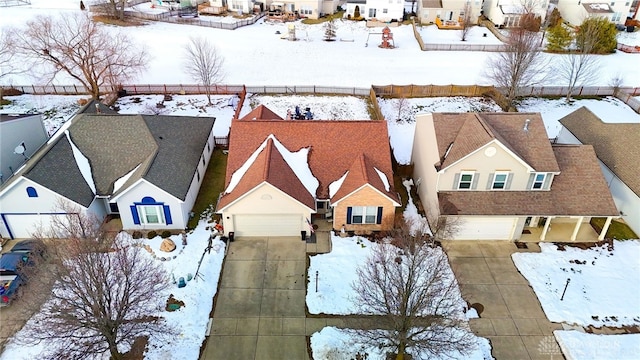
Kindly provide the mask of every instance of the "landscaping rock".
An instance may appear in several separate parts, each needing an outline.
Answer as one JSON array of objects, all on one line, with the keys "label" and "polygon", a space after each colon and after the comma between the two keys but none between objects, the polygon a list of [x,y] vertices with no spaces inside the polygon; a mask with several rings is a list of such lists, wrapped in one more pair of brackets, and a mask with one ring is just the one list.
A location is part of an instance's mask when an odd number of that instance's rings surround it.
[{"label": "landscaping rock", "polygon": [[160,250],[164,252],[171,252],[175,250],[176,249],[176,245],[175,244],[171,239],[167,238],[163,240],[160,247]]}]

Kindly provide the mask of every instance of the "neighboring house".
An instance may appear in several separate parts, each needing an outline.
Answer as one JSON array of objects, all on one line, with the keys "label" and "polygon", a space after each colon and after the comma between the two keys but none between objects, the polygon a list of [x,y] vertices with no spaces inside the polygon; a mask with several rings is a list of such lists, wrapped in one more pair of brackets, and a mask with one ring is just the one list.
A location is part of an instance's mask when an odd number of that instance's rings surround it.
[{"label": "neighboring house", "polygon": [[[542,119],[538,113],[434,113],[417,116],[412,158],[414,166],[413,180],[429,220],[444,216],[449,227],[449,237],[453,239],[470,240],[590,241],[603,238],[611,221],[618,213],[601,172],[592,145],[552,145],[548,139]],[[605,229],[598,235],[588,223],[592,217],[607,217]]]},{"label": "neighboring house", "polygon": [[261,105],[239,120],[233,120],[230,131],[230,143],[224,192],[219,199],[216,212],[222,215],[225,233],[234,232],[234,236],[300,236],[302,232],[309,231],[310,222],[320,218],[332,222],[334,228],[363,233],[393,229],[395,209],[400,206],[398,195],[395,191],[386,121],[296,120],[284,120],[267,108]]},{"label": "neighboring house", "polygon": [[387,22],[396,21],[401,22],[404,15],[404,0],[346,0],[346,9],[344,15],[347,18],[358,18],[357,13],[361,17],[367,20],[375,20],[383,22]]},{"label": "neighboring house", "polygon": [[48,137],[40,114],[24,114],[20,115],[6,114],[0,114],[0,184],[7,180],[47,141]]},{"label": "neighboring house", "polygon": [[56,217],[65,216],[69,205],[79,212],[88,212],[101,219],[107,214],[119,215],[124,229],[185,229],[214,146],[212,129],[215,118],[133,115],[121,115],[102,112],[96,114],[84,113],[77,115],[28,161],[25,167],[0,188],[0,233],[3,237],[16,238],[29,237],[40,225],[46,229]]},{"label": "neighboring house", "polygon": [[593,17],[603,17],[616,24],[624,24],[630,12],[631,2],[626,0],[622,0],[606,2],[601,2],[589,0],[587,1],[563,0],[558,0],[557,6],[564,21],[576,26],[580,25],[586,18]]},{"label": "neighboring house", "polygon": [[485,0],[482,7],[484,15],[497,26],[512,27],[519,27],[522,15],[528,12],[540,17],[542,22],[544,22],[546,17],[547,11],[549,4],[549,0],[534,1],[512,0]]},{"label": "neighboring house", "polygon": [[482,1],[478,0],[418,0],[418,9],[417,14],[422,24],[432,24],[437,23],[439,27],[444,28],[451,27],[455,28],[460,26],[465,16],[465,6],[468,4],[471,10],[470,19],[472,24],[477,24],[477,20],[481,13],[482,9]]},{"label": "neighboring house", "polygon": [[562,143],[592,145],[600,162],[601,169],[621,216],[636,234],[640,234],[640,123],[605,123],[588,109],[584,106],[561,119],[560,122],[563,126],[556,141]]},{"label": "neighboring house", "polygon": [[344,3],[344,0],[286,0],[282,1],[268,1],[266,4],[266,9],[279,10],[285,13],[293,14],[297,13],[299,16],[312,19],[318,19],[320,16],[336,12],[339,6]]}]

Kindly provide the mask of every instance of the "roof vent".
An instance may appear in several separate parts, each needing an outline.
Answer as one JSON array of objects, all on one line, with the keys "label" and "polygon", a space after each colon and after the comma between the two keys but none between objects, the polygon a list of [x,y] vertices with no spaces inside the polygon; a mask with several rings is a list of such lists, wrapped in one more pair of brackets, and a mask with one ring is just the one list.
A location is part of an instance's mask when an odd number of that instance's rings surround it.
[{"label": "roof vent", "polygon": [[96,112],[97,114],[101,114],[101,110],[99,105],[100,104],[96,102],[95,105]]},{"label": "roof vent", "polygon": [[526,132],[530,131],[529,130],[529,127],[530,119],[526,119],[524,123],[523,131]]}]

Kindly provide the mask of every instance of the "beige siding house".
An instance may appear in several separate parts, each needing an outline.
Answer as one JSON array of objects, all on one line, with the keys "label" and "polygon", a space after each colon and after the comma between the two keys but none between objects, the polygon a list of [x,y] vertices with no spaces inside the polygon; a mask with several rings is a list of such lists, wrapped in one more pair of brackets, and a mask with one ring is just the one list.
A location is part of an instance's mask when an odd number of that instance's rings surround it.
[{"label": "beige siding house", "polygon": [[482,1],[476,0],[466,1],[468,0],[418,0],[418,10],[416,11],[419,19],[422,24],[437,24],[442,28],[455,28],[460,26],[460,23],[465,16],[464,11],[467,3],[471,11],[470,18],[472,23],[477,25],[477,20],[481,13],[482,9]]},{"label": "beige siding house", "polygon": [[576,241],[602,239],[607,229],[597,235],[589,225],[590,217],[607,217],[607,225],[617,213],[591,146],[553,146],[548,139],[540,114],[485,113],[481,114],[436,113],[419,115],[417,119],[412,159],[414,166],[413,179],[424,208],[431,220],[444,215],[450,227],[449,236],[454,239],[469,240],[551,240]]},{"label": "beige siding house", "polygon": [[305,236],[309,233],[311,224],[315,221],[330,221],[334,228],[361,233],[390,230],[393,226],[395,208],[400,206],[399,199],[394,187],[386,121],[364,121],[284,120],[264,106],[260,106],[240,119],[233,119],[230,134],[230,145],[225,190],[219,199],[216,209],[221,214],[225,233],[233,232],[235,236]]}]

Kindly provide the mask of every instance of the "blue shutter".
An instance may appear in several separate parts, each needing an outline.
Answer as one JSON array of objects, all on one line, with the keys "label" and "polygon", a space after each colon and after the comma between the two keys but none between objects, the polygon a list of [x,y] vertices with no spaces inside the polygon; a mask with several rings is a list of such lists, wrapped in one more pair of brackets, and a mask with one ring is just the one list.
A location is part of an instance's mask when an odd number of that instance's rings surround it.
[{"label": "blue shutter", "polygon": [[381,224],[382,220],[383,207],[378,207],[377,210],[377,217],[376,224]]},{"label": "blue shutter", "polygon": [[134,224],[140,224],[140,221],[136,206],[135,205],[131,205],[133,206],[130,206],[131,211]]},{"label": "blue shutter", "polygon": [[351,224],[352,212],[352,207],[347,207],[347,219],[346,223],[349,224]]},{"label": "blue shutter", "polygon": [[171,214],[169,206],[165,205],[163,205],[163,207],[165,219],[166,224],[168,225],[172,224],[172,221]]}]

